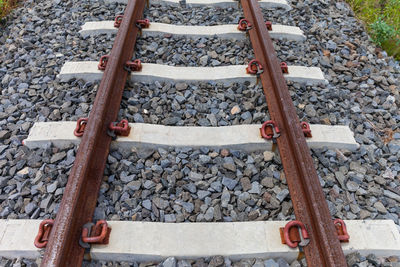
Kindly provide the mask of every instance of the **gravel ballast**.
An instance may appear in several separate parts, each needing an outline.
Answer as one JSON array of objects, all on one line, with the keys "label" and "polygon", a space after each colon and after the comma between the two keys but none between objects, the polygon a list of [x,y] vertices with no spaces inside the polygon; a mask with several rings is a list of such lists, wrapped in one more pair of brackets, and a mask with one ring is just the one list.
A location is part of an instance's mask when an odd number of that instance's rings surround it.
[{"label": "gravel ballast", "polygon": [[[400,65],[374,46],[346,3],[327,1],[292,1],[293,9],[288,13],[281,11],[264,11],[265,19],[277,23],[301,27],[308,39],[304,42],[274,41],[278,57],[289,64],[320,67],[329,81],[328,86],[310,86],[294,83],[289,83],[289,89],[300,120],[321,124],[350,125],[361,148],[355,152],[323,149],[311,151],[332,216],[344,219],[390,219],[400,226],[400,136],[399,87]],[[56,77],[65,61],[94,60],[110,52],[114,36],[81,37],[78,32],[85,21],[111,20],[123,11],[124,5],[90,1],[28,0],[12,13],[8,21],[0,27],[0,85],[1,89],[0,120],[0,219],[35,219],[54,218],[64,190],[77,148],[58,149],[50,145],[43,149],[28,150],[22,144],[34,122],[45,121],[76,120],[89,114],[93,103],[98,85],[78,80],[61,84]],[[196,150],[171,148],[145,151],[112,150],[109,156],[95,214],[95,219],[174,222],[248,221],[255,220],[290,220],[295,218],[279,156],[267,152],[248,154],[236,151],[202,149]],[[155,83],[150,84],[128,83],[122,102],[119,117],[131,121],[166,125],[205,126],[218,126],[261,123],[270,117],[260,85],[235,84],[227,87],[217,83],[185,84]],[[162,36],[138,39],[135,56],[144,62],[183,66],[219,66],[248,63],[253,57],[250,41],[220,40],[216,38],[186,39],[182,37]],[[152,21],[183,25],[213,25],[235,23],[244,15],[237,9],[167,7],[156,4],[144,15]],[[185,266],[189,264],[219,266],[226,263],[227,259],[214,258],[186,262],[171,260],[161,266]],[[365,258],[355,254],[348,258],[349,266],[373,266],[373,256]],[[231,263],[235,266],[287,266],[279,263],[268,265],[262,260]],[[36,266],[25,262],[5,261],[3,266]],[[377,259],[380,266],[397,266],[390,263]],[[93,266],[117,266],[104,263],[93,263]],[[302,266],[295,262],[289,266]]]}]

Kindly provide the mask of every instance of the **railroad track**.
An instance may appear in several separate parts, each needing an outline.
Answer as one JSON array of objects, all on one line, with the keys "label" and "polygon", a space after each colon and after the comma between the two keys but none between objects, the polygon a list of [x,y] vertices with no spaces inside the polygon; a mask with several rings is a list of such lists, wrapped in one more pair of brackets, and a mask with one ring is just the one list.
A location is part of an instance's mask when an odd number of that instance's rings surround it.
[{"label": "railroad track", "polygon": [[[348,126],[309,125],[299,120],[286,81],[315,85],[328,83],[320,69],[315,67],[289,66],[279,61],[273,46],[273,38],[301,42],[306,38],[299,28],[265,22],[261,8],[277,8],[290,9],[289,5],[283,0],[203,1],[166,1],[167,4],[192,6],[212,4],[219,7],[233,6],[243,9],[244,18],[236,25],[232,24],[213,26],[194,26],[170,25],[146,21],[143,17],[146,1],[130,0],[127,4],[124,14],[114,21],[88,22],[83,25],[80,34],[84,38],[105,34],[117,34],[110,54],[96,62],[66,62],[58,75],[61,81],[68,82],[73,79],[81,79],[92,84],[101,81],[89,117],[76,122],[36,123],[23,143],[30,148],[43,147],[49,143],[61,147],[79,143],[79,147],[55,221],[44,221],[42,232],[37,241],[45,250],[41,266],[78,266],[82,263],[85,251],[92,244],[107,244],[111,235],[135,237],[139,232],[123,231],[108,227],[107,223],[102,221],[95,227],[87,223],[92,221],[105,168],[111,145],[118,147],[141,148],[178,147],[231,149],[249,152],[270,150],[279,154],[293,205],[296,221],[274,226],[277,234],[282,225],[288,233],[282,237],[287,244],[304,252],[308,266],[347,266],[340,241],[347,241],[344,222],[331,217],[310,152],[310,148],[330,147],[336,149],[356,150],[359,146],[355,141]],[[126,80],[146,83],[159,82],[188,83],[219,82],[227,86],[237,83],[262,86],[268,108],[269,117],[261,125],[241,125],[218,127],[194,127],[158,125],[117,121]],[[247,65],[238,65],[211,67],[179,67],[140,62],[133,58],[136,39],[160,35],[175,35],[187,38],[212,37],[238,40],[249,38],[254,52],[254,59]],[[199,230],[188,225],[184,234]],[[168,231],[157,225],[153,230],[157,232]],[[251,229],[255,231],[265,226],[261,225]],[[216,230],[205,229],[205,234]],[[209,224],[216,228],[225,226]],[[352,227],[360,227],[355,223]]]}]

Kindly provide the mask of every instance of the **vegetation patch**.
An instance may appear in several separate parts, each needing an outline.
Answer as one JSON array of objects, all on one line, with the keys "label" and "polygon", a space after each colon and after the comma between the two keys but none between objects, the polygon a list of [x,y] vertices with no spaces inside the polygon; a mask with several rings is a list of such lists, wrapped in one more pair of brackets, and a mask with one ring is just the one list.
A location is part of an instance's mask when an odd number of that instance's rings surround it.
[{"label": "vegetation patch", "polygon": [[0,21],[5,18],[5,17],[11,10],[15,5],[16,1],[14,0],[0,0]]},{"label": "vegetation patch", "polygon": [[367,29],[374,43],[381,47],[398,60],[400,60],[400,0],[346,0],[353,9],[357,17],[366,23]]}]

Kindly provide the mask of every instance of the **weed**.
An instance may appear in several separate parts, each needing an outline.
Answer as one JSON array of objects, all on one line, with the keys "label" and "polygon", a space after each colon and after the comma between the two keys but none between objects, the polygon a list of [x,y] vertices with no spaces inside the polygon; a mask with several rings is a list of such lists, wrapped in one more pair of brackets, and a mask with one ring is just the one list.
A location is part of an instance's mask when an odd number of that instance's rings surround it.
[{"label": "weed", "polygon": [[0,0],[0,21],[6,16],[15,5],[14,2],[16,1],[12,0]]},{"label": "weed", "polygon": [[370,25],[371,31],[372,29],[371,36],[373,41],[377,44],[381,46],[385,42],[396,37],[396,31],[393,26],[387,24],[385,20],[383,20],[381,16],[375,22]]},{"label": "weed", "polygon": [[400,0],[347,0],[347,1],[353,9],[357,17],[366,23],[368,30],[373,41],[387,51],[389,55],[393,55],[396,59],[400,60]]}]

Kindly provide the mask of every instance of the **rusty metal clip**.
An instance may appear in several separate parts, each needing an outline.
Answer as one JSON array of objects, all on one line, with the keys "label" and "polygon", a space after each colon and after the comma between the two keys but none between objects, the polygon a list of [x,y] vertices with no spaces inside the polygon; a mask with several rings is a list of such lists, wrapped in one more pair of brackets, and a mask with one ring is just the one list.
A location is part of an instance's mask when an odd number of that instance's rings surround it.
[{"label": "rusty metal clip", "polygon": [[142,67],[141,61],[138,59],[136,59],[132,61],[127,61],[125,64],[124,69],[129,72],[141,71]]},{"label": "rusty metal clip", "polygon": [[311,130],[310,128],[310,124],[309,126],[308,122],[303,121],[302,123],[301,121],[301,127],[305,137],[307,138],[311,138],[312,136]]},{"label": "rusty metal clip", "polygon": [[41,222],[39,226],[39,230],[34,242],[35,247],[40,248],[45,248],[48,242],[52,227],[54,224],[54,220],[52,219],[46,219]]},{"label": "rusty metal clip", "polygon": [[288,67],[286,63],[285,62],[281,62],[280,66],[282,71],[282,73],[286,74],[290,73],[288,71]]},{"label": "rusty metal clip", "polygon": [[105,70],[106,68],[109,57],[109,55],[105,55],[101,56],[101,57],[99,61],[98,68],[100,70]]},{"label": "rusty metal clip", "polygon": [[77,125],[74,131],[74,135],[78,137],[82,137],[84,133],[85,128],[88,121],[88,118],[81,118],[77,121]]},{"label": "rusty metal clip", "polygon": [[[310,241],[309,236],[304,224],[302,222],[298,221],[289,221],[285,226],[283,232],[284,240],[287,245],[292,248],[294,248],[299,247],[297,246],[303,247],[308,245]],[[297,227],[299,232],[301,241],[300,242],[296,240],[296,241],[291,240],[289,234],[292,227]]]},{"label": "rusty metal clip", "polygon": [[347,229],[345,223],[342,219],[338,219],[338,218],[334,220],[334,224],[337,232],[339,241],[342,242],[349,242],[350,237],[347,231]]},{"label": "rusty metal clip", "polygon": [[271,120],[270,120],[263,123],[260,129],[260,131],[262,138],[267,139],[267,140],[274,139],[274,140],[280,136],[280,131],[275,121]]},{"label": "rusty metal clip", "polygon": [[150,25],[150,20],[148,19],[141,19],[143,20],[138,20],[136,21],[136,25],[139,29],[140,30],[144,28],[148,28]]},{"label": "rusty metal clip", "polygon": [[139,34],[141,37],[142,33],[142,29],[144,28],[148,28],[150,25],[150,20],[148,19],[145,19],[141,20],[137,20],[136,22],[136,26],[139,30]]},{"label": "rusty metal clip", "polygon": [[262,74],[264,72],[263,67],[259,61],[255,59],[252,59],[248,64],[247,69],[246,67],[246,72],[249,74],[253,74],[258,75]]},{"label": "rusty metal clip", "polygon": [[265,24],[267,28],[268,31],[272,31],[272,22],[270,21],[266,21]]},{"label": "rusty metal clip", "polygon": [[111,122],[109,126],[109,135],[113,137],[115,137],[115,135],[125,136],[129,136],[131,128],[129,125],[128,121],[125,119],[124,119],[119,122]]},{"label": "rusty metal clip", "polygon": [[253,28],[253,26],[250,22],[249,20],[245,19],[241,19],[238,24],[238,27],[237,27],[239,31],[245,31],[247,32]]},{"label": "rusty metal clip", "polygon": [[90,244],[102,244],[104,245],[109,243],[109,238],[111,230],[111,228],[110,228],[105,220],[99,220],[96,224],[92,223],[91,222],[84,225],[82,231],[81,239],[79,243],[82,247],[86,248],[90,248]]},{"label": "rusty metal clip", "polygon": [[114,22],[114,26],[115,28],[119,28],[122,22],[123,16],[124,15],[117,15]]}]

